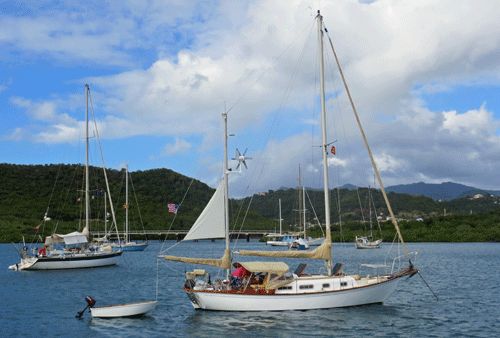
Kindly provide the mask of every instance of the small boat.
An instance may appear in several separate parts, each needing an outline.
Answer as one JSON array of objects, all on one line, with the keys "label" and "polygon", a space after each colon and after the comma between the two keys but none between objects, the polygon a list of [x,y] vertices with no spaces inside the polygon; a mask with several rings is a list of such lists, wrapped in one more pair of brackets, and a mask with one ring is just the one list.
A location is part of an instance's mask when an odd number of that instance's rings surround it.
[{"label": "small boat", "polygon": [[157,301],[149,301],[147,302],[143,302],[126,304],[105,306],[99,307],[93,307],[89,309],[93,318],[105,318],[128,317],[140,317],[152,311],[156,308]]},{"label": "small boat", "polygon": [[111,246],[113,251],[143,251],[149,244],[147,241],[143,242],[138,242],[130,241],[129,228],[129,212],[128,189],[129,175],[128,168],[128,164],[126,167],[126,201],[124,207],[126,212],[125,231],[124,241],[121,243],[112,243]]},{"label": "small boat", "polygon": [[288,246],[295,241],[298,237],[298,236],[291,235],[275,234],[271,234],[267,236],[273,238],[273,240],[269,240],[265,243],[268,245],[277,246]]},{"label": "small boat", "polygon": [[355,245],[357,249],[373,249],[380,248],[380,245],[383,239],[379,239],[374,241],[372,237],[373,236],[356,236],[355,241]]},{"label": "small boat", "polygon": [[291,250],[307,250],[311,247],[310,246],[307,241],[301,238],[298,239],[294,241],[295,242],[290,243],[289,248]]},{"label": "small boat", "polygon": [[[369,218],[370,222],[370,235],[364,236],[356,236],[355,241],[355,245],[357,249],[373,249],[380,248],[380,244],[382,243],[383,239],[381,238],[377,240],[373,240],[372,211],[372,206],[373,200],[371,194],[371,190],[369,186],[368,191],[368,199],[370,214]],[[379,230],[380,228],[380,223],[379,225]]]}]

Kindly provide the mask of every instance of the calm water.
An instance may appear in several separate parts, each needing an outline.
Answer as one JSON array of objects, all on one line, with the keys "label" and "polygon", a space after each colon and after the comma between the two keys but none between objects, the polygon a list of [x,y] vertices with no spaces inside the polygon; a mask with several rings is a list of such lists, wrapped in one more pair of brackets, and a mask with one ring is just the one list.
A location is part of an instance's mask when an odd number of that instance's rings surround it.
[{"label": "calm water", "polygon": [[[335,336],[360,337],[366,335],[379,337],[500,337],[500,244],[491,243],[441,244],[408,244],[409,251],[419,252],[416,265],[440,299],[435,299],[418,275],[400,283],[397,291],[383,304],[340,309],[250,313],[229,313],[194,311],[181,287],[184,282],[184,270],[191,270],[192,266],[161,260],[157,263],[156,257],[163,243],[154,243],[143,252],[124,253],[118,266],[74,271],[11,271],[7,268],[20,259],[11,244],[0,244],[0,291],[2,303],[0,307],[0,337],[194,337],[277,337],[306,336],[322,337]],[[158,305],[155,311],[140,319],[92,319],[87,311],[80,320],[74,316],[86,306],[85,296],[89,295],[97,300],[97,306],[152,300],[156,298],[158,280]],[[353,244],[333,245],[334,262],[346,263],[344,271],[357,274],[357,263],[383,263],[391,245],[385,243],[380,250],[356,250]],[[221,258],[223,242],[202,241],[197,243],[182,243],[171,250],[168,254],[185,255],[193,249],[198,256]],[[264,244],[253,240],[249,243],[239,241],[238,248],[271,249]],[[309,260],[306,272],[317,272],[323,263]],[[286,260],[293,271],[300,261]],[[217,277],[218,271],[209,267],[213,279]],[[255,258],[241,257],[241,261]],[[167,242],[165,248],[175,243]]]}]

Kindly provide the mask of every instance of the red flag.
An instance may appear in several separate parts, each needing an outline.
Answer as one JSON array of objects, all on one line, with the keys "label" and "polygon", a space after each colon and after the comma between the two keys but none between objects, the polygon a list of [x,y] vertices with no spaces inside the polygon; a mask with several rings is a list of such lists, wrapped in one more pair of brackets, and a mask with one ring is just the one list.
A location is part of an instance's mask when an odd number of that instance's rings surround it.
[{"label": "red flag", "polygon": [[336,150],[335,146],[332,146],[331,151],[332,154],[335,155],[336,155]]}]

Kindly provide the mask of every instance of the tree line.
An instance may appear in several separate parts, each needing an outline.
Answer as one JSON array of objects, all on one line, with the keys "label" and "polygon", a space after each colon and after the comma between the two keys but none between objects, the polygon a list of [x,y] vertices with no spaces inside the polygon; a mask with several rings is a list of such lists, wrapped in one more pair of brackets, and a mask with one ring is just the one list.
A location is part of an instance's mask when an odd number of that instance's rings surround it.
[{"label": "tree line", "polygon": [[[83,229],[84,207],[84,166],[75,164],[19,165],[0,163],[0,242],[31,241],[36,238],[40,239],[55,232],[63,234]],[[498,196],[488,196],[478,199],[467,197],[445,202],[437,202],[424,196],[390,193],[389,197],[394,212],[400,223],[405,240],[430,242],[451,241],[500,241],[498,202]],[[129,189],[129,227],[134,230],[182,229],[188,230],[205,207],[215,190],[203,183],[165,168],[130,172]],[[380,190],[360,188],[356,190],[331,190],[331,200],[332,240],[337,241],[352,241],[356,235],[366,234],[371,216],[374,231],[377,236],[378,228],[376,217],[382,218],[380,225],[383,239],[390,242],[395,234],[393,224],[384,220],[388,215]],[[280,189],[253,196],[251,204],[247,212],[250,197],[230,200],[230,225],[234,229],[255,230],[279,230],[279,216],[278,205],[280,199],[284,231],[299,231],[299,194],[297,189]],[[91,229],[103,231],[111,222],[105,223],[106,211],[110,213],[110,205],[105,199],[106,186],[102,168],[90,167],[90,181]],[[108,170],[107,174],[118,226],[123,231],[125,216],[125,170]],[[322,234],[319,224],[324,224],[324,200],[322,191],[308,189],[305,207],[307,222],[311,224],[308,233],[317,237]],[[168,204],[180,204],[177,214],[169,212]]]}]

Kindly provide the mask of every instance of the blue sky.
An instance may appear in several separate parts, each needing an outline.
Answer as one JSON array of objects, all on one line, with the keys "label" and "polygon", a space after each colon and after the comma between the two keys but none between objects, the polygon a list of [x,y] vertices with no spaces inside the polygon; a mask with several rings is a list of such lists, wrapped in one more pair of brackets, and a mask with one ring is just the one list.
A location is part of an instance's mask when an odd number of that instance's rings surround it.
[{"label": "blue sky", "polygon": [[[500,190],[497,175],[500,170],[499,116],[500,72],[500,6],[493,0],[459,1],[450,0],[308,1],[118,1],[19,1],[3,1],[0,8],[0,162],[19,164],[83,163],[84,84],[89,84],[106,166],[117,170],[128,163],[130,171],[167,168],[215,186],[220,179],[222,163],[222,111],[227,108],[230,134],[229,150],[231,158],[236,147],[242,152],[247,148],[249,170],[231,177],[233,195],[240,196],[283,186],[296,187],[299,163],[305,185],[321,187],[321,153],[310,144],[318,144],[320,136],[317,121],[319,116],[316,41],[314,17],[317,7],[321,10],[385,185],[404,184],[417,182],[436,183],[451,181],[483,188]],[[327,55],[326,78],[329,140],[336,140],[337,155],[330,156],[331,186],[349,183],[365,187],[373,182],[373,173],[331,54]]]}]

